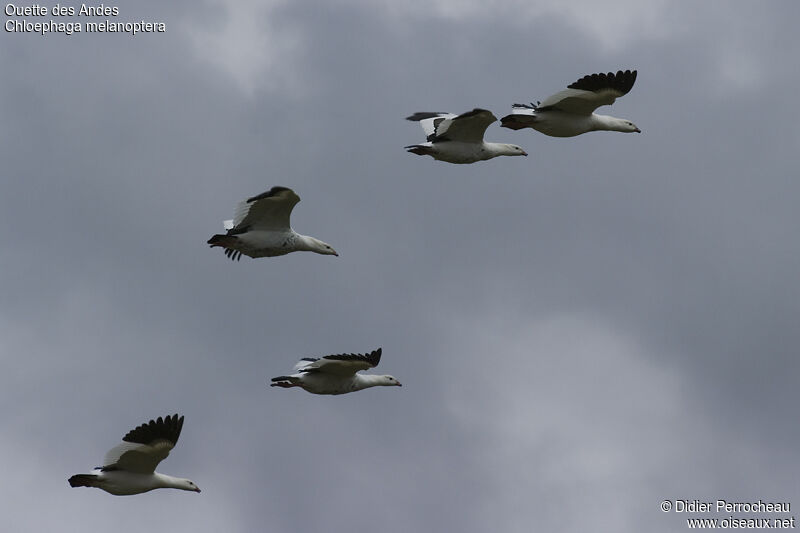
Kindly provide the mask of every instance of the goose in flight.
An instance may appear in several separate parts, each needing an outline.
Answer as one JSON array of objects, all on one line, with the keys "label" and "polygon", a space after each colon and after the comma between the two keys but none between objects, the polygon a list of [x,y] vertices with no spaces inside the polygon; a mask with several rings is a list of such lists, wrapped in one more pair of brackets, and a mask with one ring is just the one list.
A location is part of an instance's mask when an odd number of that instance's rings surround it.
[{"label": "goose in flight", "polygon": [[494,114],[488,110],[476,108],[460,115],[435,112],[417,112],[405,119],[419,122],[427,137],[427,142],[404,147],[408,152],[420,155],[429,155],[438,160],[459,164],[466,164],[491,159],[502,155],[515,156],[528,156],[520,146],[504,143],[484,142],[484,134],[489,125],[497,120]]},{"label": "goose in flight", "polygon": [[395,378],[389,375],[377,375],[359,374],[358,371],[376,367],[381,360],[382,349],[380,348],[368,354],[348,354],[330,355],[319,358],[303,358],[295,366],[296,374],[273,377],[271,385],[285,388],[298,387],[315,394],[337,395],[356,391],[375,386],[402,386]]},{"label": "goose in flight", "polygon": [[250,198],[240,203],[236,209],[234,219],[224,221],[224,227],[228,233],[214,235],[206,242],[213,247],[222,247],[229,258],[239,260],[243,254],[253,258],[278,256],[297,251],[309,251],[324,255],[339,255],[329,244],[315,238],[297,233],[290,227],[290,216],[293,208],[300,200],[299,196],[288,187],[275,186],[268,191]]},{"label": "goose in flight", "polygon": [[637,70],[619,71],[615,74],[610,72],[588,75],[569,85],[568,88],[555,94],[536,104],[513,104],[511,113],[501,119],[501,126],[515,130],[529,127],[549,136],[560,137],[570,137],[593,131],[606,130],[624,132],[642,132],[639,128],[629,120],[605,115],[594,114],[594,110],[600,106],[613,104],[616,99],[628,93],[633,86],[637,76]]},{"label": "goose in flight", "polygon": [[159,488],[172,488],[197,492],[201,490],[189,479],[179,478],[155,472],[156,466],[167,457],[178,441],[185,417],[176,415],[161,417],[143,424],[128,432],[123,438],[121,443],[110,450],[106,455],[102,466],[96,468],[89,474],[77,474],[70,477],[68,481],[71,487],[96,487],[114,495],[133,495]]}]

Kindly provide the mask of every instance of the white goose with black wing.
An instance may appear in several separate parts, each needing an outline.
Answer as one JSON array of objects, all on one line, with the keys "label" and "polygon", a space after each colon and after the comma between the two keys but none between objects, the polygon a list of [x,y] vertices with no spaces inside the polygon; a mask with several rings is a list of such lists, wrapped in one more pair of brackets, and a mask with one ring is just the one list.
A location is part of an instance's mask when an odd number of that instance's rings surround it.
[{"label": "white goose with black wing", "polygon": [[69,478],[69,484],[73,487],[95,487],[114,495],[133,495],[160,488],[173,488],[200,493],[200,489],[189,479],[175,477],[155,472],[157,465],[166,458],[177,443],[185,417],[176,415],[161,417],[143,424],[128,432],[123,438],[123,442],[110,450],[106,455],[103,466],[95,468],[90,474],[76,474]]},{"label": "white goose with black wing", "polygon": [[501,119],[501,126],[515,130],[529,127],[549,136],[560,137],[570,137],[593,131],[642,132],[631,120],[593,113],[598,107],[614,103],[616,99],[628,93],[634,85],[637,75],[637,70],[620,71],[615,74],[610,72],[588,75],[569,85],[567,89],[557,93],[536,104],[513,104],[511,113]]},{"label": "white goose with black wing", "polygon": [[334,395],[343,394],[377,386],[402,386],[397,379],[389,375],[380,375],[358,374],[359,371],[376,367],[380,361],[383,349],[379,348],[368,354],[348,354],[330,355],[319,358],[303,358],[295,366],[296,374],[273,377],[271,385],[285,388],[298,387],[315,394]]},{"label": "white goose with black wing", "polygon": [[428,142],[404,147],[408,152],[420,155],[429,155],[437,160],[458,164],[467,164],[490,159],[500,156],[528,156],[520,146],[505,143],[485,142],[484,135],[488,126],[497,120],[493,112],[483,109],[477,108],[460,115],[437,112],[418,112],[406,118],[410,121],[418,121],[426,134]]},{"label": "white goose with black wing", "polygon": [[296,233],[290,226],[290,216],[295,205],[300,201],[300,197],[288,187],[276,186],[263,193],[249,198],[238,205],[233,220],[225,220],[223,224],[228,233],[214,235],[206,242],[213,247],[222,247],[229,258],[239,260],[243,254],[253,258],[278,256],[298,251],[309,251],[324,255],[338,256],[337,252],[328,244],[316,238]]}]

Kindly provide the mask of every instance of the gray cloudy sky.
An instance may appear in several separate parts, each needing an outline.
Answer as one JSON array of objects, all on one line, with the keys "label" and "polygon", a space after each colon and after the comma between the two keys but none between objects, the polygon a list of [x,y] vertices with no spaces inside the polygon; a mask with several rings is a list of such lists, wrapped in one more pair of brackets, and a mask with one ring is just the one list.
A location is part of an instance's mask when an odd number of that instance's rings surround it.
[{"label": "gray cloudy sky", "polygon": [[[797,101],[800,3],[784,2],[542,1],[331,1],[118,2],[120,21],[166,22],[166,34],[1,34],[0,159],[3,163],[0,328],[3,481],[0,485],[2,531],[377,532],[669,532],[686,530],[687,513],[661,512],[662,499],[774,500],[800,506],[798,450],[800,267]],[[512,103],[542,99],[586,73],[638,68],[636,87],[606,112],[634,120],[643,134],[594,133],[567,140],[491,126],[486,139],[519,144],[531,155],[461,166],[407,154],[402,147],[423,140],[419,126],[402,119],[413,111],[463,111],[482,106],[504,116]],[[187,416],[181,442],[159,471],[192,478],[204,492],[158,491],[129,498],[69,488],[66,478],[95,466],[128,429],[151,418],[176,411]],[[234,263],[205,244],[240,200],[276,185],[291,186],[303,199],[293,213],[293,227],[333,244],[340,258],[305,253]],[[379,370],[396,376],[405,386],[330,398],[267,387],[268,378],[287,372],[299,357],[372,350],[385,349]],[[714,512],[689,516],[726,519]]]}]

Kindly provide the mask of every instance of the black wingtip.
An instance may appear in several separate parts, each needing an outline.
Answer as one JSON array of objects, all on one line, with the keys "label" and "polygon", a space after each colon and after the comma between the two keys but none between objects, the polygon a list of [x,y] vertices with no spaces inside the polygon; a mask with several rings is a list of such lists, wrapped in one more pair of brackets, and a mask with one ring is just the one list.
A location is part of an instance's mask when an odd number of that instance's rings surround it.
[{"label": "black wingtip", "polygon": [[419,121],[427,119],[442,116],[448,113],[436,112],[417,112],[405,118],[406,120],[413,121]]},{"label": "black wingtip", "polygon": [[480,114],[487,113],[491,114],[493,113],[489,110],[481,108],[474,108],[473,110],[463,113],[454,118],[454,120],[459,119],[463,119],[472,117]]},{"label": "black wingtip", "polygon": [[367,357],[370,362],[373,366],[377,366],[379,364],[382,354],[382,347],[379,347],[379,348],[370,353]]},{"label": "black wingtip", "polygon": [[291,191],[291,189],[287,187],[283,186],[273,186],[270,190],[255,196],[251,197],[246,200],[247,203],[251,203],[259,200],[275,196],[282,192],[287,191]]},{"label": "black wingtip", "polygon": [[598,91],[604,89],[612,89],[617,91],[623,95],[628,93],[632,88],[636,80],[637,74],[637,70],[620,70],[615,73],[610,72],[593,74],[585,76],[568,86],[568,88],[589,91]]},{"label": "black wingtip", "polygon": [[123,437],[122,441],[143,444],[148,444],[153,441],[159,439],[166,439],[173,443],[173,445],[177,443],[181,432],[184,420],[184,416],[180,416],[176,414],[158,418],[141,425],[130,431]]},{"label": "black wingtip", "polygon": [[[367,354],[346,353],[326,356],[322,359],[345,361],[366,361],[373,367],[378,365],[380,361],[382,353],[382,348],[379,348]],[[315,370],[309,368],[309,372]]]}]

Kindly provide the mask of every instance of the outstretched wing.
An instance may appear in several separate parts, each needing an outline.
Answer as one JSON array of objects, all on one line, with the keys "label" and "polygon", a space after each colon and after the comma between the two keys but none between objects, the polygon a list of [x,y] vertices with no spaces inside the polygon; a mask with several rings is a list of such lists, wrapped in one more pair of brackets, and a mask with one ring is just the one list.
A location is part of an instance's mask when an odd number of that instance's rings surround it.
[{"label": "outstretched wing", "polygon": [[184,417],[176,415],[161,417],[141,425],[130,431],[123,438],[123,442],[110,450],[105,457],[102,470],[123,470],[137,473],[148,474],[153,472],[158,464],[169,455],[170,450],[176,445],[182,429]]},{"label": "outstretched wing", "polygon": [[270,230],[288,230],[290,226],[290,216],[294,207],[300,200],[299,196],[292,190],[286,187],[275,186],[268,191],[250,198],[240,203],[237,207],[234,218],[231,224],[224,224],[230,235],[253,229]]},{"label": "outstretched wing", "polygon": [[[541,111],[553,109],[576,114],[589,115],[598,107],[612,104],[616,99],[628,93],[634,85],[637,75],[637,70],[620,70],[615,74],[611,72],[587,75],[569,85],[567,89],[550,96],[536,106],[536,110]],[[524,110],[520,109],[520,114],[525,114]]]},{"label": "outstretched wing", "polygon": [[445,141],[452,141],[478,143],[482,141],[486,130],[490,124],[497,120],[491,111],[476,108],[471,111],[458,115],[443,113],[416,113],[406,119],[419,121],[428,136],[427,140],[432,142]]},{"label": "outstretched wing", "polygon": [[421,126],[429,140],[431,140],[431,136],[436,137],[437,128],[441,125],[443,121],[457,117],[455,114],[442,112],[417,112],[406,118],[406,120],[419,122]]},{"label": "outstretched wing", "polygon": [[361,370],[365,370],[377,366],[381,360],[382,349],[380,347],[368,354],[346,354],[330,355],[320,358],[303,358],[294,368],[302,373],[322,373],[336,375],[352,375]]}]

